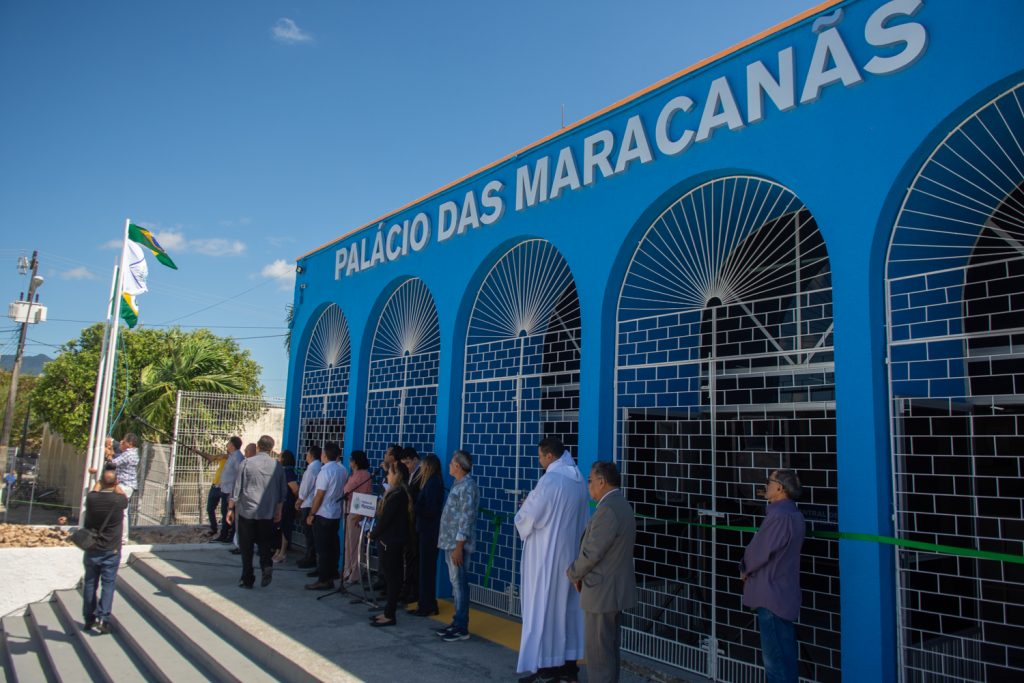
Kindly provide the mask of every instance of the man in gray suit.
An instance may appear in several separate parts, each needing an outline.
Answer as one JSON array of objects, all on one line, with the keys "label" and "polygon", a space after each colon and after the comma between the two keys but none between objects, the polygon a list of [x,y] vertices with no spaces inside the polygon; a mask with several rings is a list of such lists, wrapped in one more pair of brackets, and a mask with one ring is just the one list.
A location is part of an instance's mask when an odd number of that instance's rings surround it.
[{"label": "man in gray suit", "polygon": [[597,508],[586,527],[578,557],[568,569],[567,575],[581,593],[580,603],[584,614],[585,659],[589,683],[610,683],[619,681],[621,612],[637,604],[633,557],[636,528],[634,512],[620,489],[620,476],[614,462],[597,460],[592,466],[588,481],[589,494],[597,503]]}]

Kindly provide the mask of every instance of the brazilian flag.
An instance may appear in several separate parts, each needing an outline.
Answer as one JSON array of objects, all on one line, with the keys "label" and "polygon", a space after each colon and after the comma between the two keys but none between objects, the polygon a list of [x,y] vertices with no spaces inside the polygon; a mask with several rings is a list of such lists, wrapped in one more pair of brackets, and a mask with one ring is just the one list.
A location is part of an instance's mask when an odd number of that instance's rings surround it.
[{"label": "brazilian flag", "polygon": [[177,269],[176,265],[156,239],[150,230],[130,223],[128,235],[129,239],[141,245],[152,252],[153,254],[160,263],[173,269]]},{"label": "brazilian flag", "polygon": [[120,304],[120,317],[124,319],[130,329],[135,327],[138,321],[138,309],[134,296],[126,292],[123,292]]}]

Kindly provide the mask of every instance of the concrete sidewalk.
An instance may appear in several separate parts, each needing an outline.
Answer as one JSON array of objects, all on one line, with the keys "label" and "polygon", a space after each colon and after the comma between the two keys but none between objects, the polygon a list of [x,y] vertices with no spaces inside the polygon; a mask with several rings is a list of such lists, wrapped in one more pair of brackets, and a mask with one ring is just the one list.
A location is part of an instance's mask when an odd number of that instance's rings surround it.
[{"label": "concrete sidewalk", "polygon": [[[368,618],[372,613],[365,604],[353,603],[351,596],[338,594],[316,600],[322,594],[304,590],[303,585],[311,581],[293,562],[276,566],[272,586],[248,590],[237,587],[241,561],[220,545],[201,550],[162,549],[154,554],[162,574],[248,632],[265,640],[275,640],[275,648],[313,660],[321,680],[342,681],[393,681],[411,679],[416,683],[450,683],[454,679],[462,681],[516,681],[517,652],[481,636],[481,631],[493,630],[497,639],[509,643],[508,629],[518,627],[517,623],[495,628],[494,618],[470,620],[471,640],[452,643],[442,642],[433,632],[444,625],[432,619],[409,616],[400,608],[397,627],[379,629],[368,626]],[[665,670],[646,660],[625,657],[622,683],[639,683],[643,681],[698,681],[682,672]]]}]

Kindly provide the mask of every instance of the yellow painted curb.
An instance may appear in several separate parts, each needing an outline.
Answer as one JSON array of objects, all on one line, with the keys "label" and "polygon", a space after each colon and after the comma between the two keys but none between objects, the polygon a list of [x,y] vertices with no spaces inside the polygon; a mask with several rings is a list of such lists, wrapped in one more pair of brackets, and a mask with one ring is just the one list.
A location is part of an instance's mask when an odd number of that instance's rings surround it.
[{"label": "yellow painted curb", "polygon": [[[469,611],[469,632],[473,635],[501,645],[511,650],[518,652],[521,640],[521,633],[522,627],[520,622],[475,609],[471,607]],[[451,601],[443,600],[438,600],[439,614],[431,618],[445,624],[450,624],[454,615],[454,605]],[[407,606],[412,609],[414,605]]]}]

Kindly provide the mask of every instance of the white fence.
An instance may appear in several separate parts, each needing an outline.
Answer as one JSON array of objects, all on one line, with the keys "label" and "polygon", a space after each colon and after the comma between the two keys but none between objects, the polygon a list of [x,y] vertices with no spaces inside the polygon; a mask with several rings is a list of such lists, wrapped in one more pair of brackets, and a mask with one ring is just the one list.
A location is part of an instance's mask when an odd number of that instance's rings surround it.
[{"label": "white fence", "polygon": [[178,396],[174,438],[169,456],[169,464],[172,471],[169,488],[165,490],[170,492],[169,518],[165,523],[198,524],[204,522],[207,497],[216,468],[215,456],[224,453],[227,441],[232,436],[239,435],[244,444],[256,442],[261,435],[270,435],[279,446],[283,430],[284,413],[283,400],[252,395],[229,395],[198,392],[178,392]]}]

